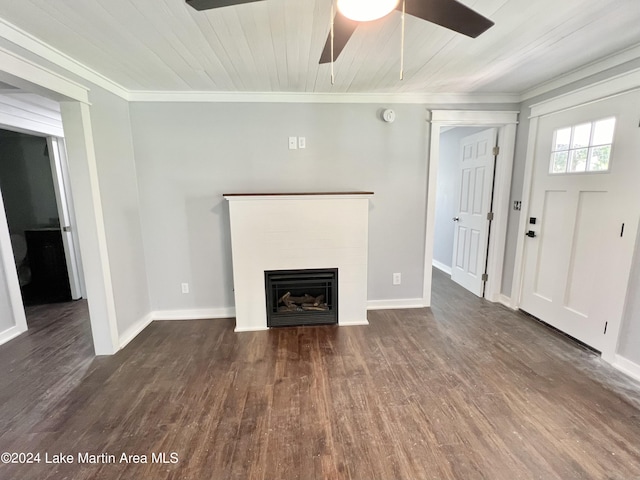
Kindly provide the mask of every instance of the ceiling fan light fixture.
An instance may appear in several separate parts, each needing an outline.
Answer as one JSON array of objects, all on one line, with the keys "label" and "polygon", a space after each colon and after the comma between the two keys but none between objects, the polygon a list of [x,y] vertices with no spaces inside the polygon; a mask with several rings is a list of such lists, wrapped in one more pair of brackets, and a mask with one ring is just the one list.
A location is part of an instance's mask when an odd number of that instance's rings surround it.
[{"label": "ceiling fan light fixture", "polygon": [[337,0],[337,7],[341,14],[352,20],[363,22],[376,20],[385,16],[395,9],[400,0]]}]

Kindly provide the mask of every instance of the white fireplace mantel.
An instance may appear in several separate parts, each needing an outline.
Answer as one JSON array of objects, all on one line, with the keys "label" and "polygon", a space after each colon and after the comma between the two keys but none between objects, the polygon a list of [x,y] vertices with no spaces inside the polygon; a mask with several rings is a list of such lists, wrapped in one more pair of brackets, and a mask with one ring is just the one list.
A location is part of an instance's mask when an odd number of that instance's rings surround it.
[{"label": "white fireplace mantel", "polygon": [[321,192],[317,193],[239,194],[223,194],[229,202],[236,315],[236,332],[267,329],[264,272],[272,270],[288,270],[322,268],[338,268],[338,322],[339,326],[368,324],[367,317],[368,212],[372,192]]}]

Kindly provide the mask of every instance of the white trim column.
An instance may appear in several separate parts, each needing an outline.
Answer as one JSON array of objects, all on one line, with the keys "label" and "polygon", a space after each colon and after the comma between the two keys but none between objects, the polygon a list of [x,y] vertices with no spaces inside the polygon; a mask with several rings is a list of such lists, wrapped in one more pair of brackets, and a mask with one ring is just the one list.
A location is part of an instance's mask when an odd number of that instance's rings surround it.
[{"label": "white trim column", "polygon": [[76,209],[78,233],[83,264],[95,351],[97,355],[113,354],[120,349],[117,327],[116,315],[103,214],[90,116],[89,105],[77,102],[61,102],[61,112],[64,126],[72,193]]},{"label": "white trim column", "polygon": [[516,246],[514,269],[511,292],[510,306],[515,309],[519,307],[522,288],[524,264],[525,236],[524,235],[528,222],[529,204],[531,192],[535,154],[535,145],[538,128],[539,117],[532,117],[530,121],[527,152],[526,154],[522,196],[521,213],[518,228],[518,234]]},{"label": "white trim column", "polygon": [[17,272],[15,267],[15,263],[6,214],[2,196],[0,193],[0,275],[3,274],[5,283],[6,283],[10,306],[13,316],[14,326],[8,331],[0,332],[0,344],[4,343],[10,339],[26,331],[28,329],[25,314]]}]

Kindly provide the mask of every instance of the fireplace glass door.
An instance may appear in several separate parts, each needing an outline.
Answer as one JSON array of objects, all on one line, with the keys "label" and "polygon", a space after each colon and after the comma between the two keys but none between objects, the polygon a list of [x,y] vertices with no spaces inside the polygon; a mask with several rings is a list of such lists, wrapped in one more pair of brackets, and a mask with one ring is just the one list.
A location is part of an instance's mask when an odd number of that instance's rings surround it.
[{"label": "fireplace glass door", "polygon": [[338,278],[338,268],[312,269],[265,271],[267,322],[267,327],[329,324],[337,324]]}]

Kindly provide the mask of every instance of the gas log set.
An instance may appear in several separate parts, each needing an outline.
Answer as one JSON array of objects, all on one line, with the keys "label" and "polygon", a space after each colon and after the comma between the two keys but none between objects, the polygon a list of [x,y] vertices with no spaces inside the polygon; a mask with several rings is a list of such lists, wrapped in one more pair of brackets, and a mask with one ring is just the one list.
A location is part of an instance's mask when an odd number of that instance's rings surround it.
[{"label": "gas log set", "polygon": [[281,313],[293,312],[312,311],[327,311],[329,308],[325,300],[325,295],[320,295],[316,297],[306,294],[302,296],[292,296],[290,292],[286,292],[283,296],[278,299],[278,312]]}]

